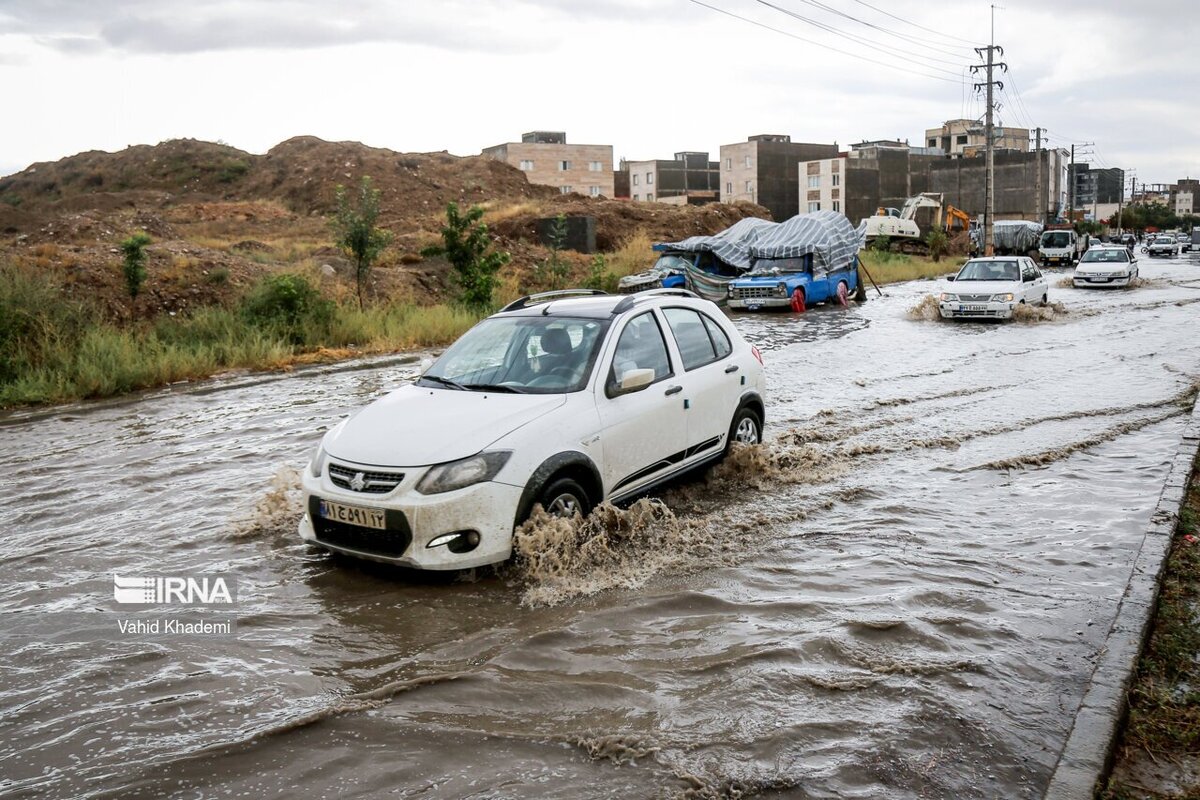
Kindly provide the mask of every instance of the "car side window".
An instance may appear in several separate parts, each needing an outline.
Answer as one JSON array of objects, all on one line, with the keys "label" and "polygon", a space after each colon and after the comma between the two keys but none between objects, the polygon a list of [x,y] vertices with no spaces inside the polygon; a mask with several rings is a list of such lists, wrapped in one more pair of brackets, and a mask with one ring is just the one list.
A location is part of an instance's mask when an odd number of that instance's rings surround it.
[{"label": "car side window", "polygon": [[630,369],[653,369],[655,373],[654,380],[656,382],[672,375],[666,344],[661,330],[652,312],[648,311],[642,313],[630,320],[621,333],[617,345],[609,375],[608,382],[610,388],[616,386],[622,374]]},{"label": "car side window", "polygon": [[718,360],[727,357],[732,351],[732,345],[728,336],[718,323],[706,314],[701,313],[700,316],[711,339],[716,351],[716,356]]},{"label": "car side window", "polygon": [[701,314],[695,310],[682,308],[665,308],[663,312],[672,331],[679,349],[683,367],[685,371],[699,367],[717,360],[718,356],[712,340],[701,318]]}]

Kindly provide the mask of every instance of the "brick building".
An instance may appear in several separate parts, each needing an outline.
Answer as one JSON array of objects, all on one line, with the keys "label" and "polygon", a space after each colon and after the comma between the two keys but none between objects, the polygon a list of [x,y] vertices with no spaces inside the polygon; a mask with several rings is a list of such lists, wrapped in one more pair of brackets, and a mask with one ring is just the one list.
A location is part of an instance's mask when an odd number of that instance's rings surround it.
[{"label": "brick building", "polygon": [[507,163],[525,172],[530,183],[557,187],[563,194],[572,192],[595,197],[602,196],[611,198],[615,196],[613,161],[613,147],[609,145],[567,144],[565,132],[536,131],[523,134],[521,142],[512,142],[485,148],[481,154]]},{"label": "brick building", "polygon": [[758,203],[769,210],[776,221],[782,221],[794,216],[802,210],[799,203],[799,165],[804,161],[838,157],[837,144],[792,143],[790,135],[755,135],[744,142],[720,146],[720,197],[723,202],[742,200]]}]

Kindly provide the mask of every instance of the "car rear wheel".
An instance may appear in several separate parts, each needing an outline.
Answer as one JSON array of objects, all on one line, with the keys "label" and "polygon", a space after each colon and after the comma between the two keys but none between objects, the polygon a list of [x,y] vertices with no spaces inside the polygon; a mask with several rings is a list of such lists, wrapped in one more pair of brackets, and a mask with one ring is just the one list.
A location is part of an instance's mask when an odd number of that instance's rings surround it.
[{"label": "car rear wheel", "polygon": [[586,517],[590,513],[592,505],[587,493],[578,482],[570,478],[559,478],[550,482],[539,495],[538,501],[546,512],[552,516],[571,518],[577,514],[582,517]]},{"label": "car rear wheel", "polygon": [[734,442],[745,444],[759,444],[762,440],[762,420],[754,409],[744,406],[738,410],[732,419],[726,445],[726,453]]}]

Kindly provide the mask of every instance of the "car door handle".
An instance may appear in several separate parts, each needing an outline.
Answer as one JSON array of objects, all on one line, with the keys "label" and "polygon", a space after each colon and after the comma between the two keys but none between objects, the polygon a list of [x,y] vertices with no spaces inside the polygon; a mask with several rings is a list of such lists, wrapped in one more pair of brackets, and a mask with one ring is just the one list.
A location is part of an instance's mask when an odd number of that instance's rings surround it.
[{"label": "car door handle", "polygon": [[665,396],[670,396],[681,392],[684,387],[678,385],[667,388],[665,392]]},{"label": "car door handle", "polygon": [[724,373],[729,374],[735,372],[739,369],[739,365],[730,365],[725,368]]}]

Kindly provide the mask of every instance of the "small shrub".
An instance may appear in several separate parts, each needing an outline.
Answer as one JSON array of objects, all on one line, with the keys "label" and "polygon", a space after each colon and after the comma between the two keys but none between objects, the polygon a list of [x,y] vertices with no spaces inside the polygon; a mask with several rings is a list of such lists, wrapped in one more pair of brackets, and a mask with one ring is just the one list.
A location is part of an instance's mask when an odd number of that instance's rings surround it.
[{"label": "small shrub", "polygon": [[321,341],[328,334],[333,317],[334,304],[325,298],[304,276],[292,273],[283,273],[269,276],[260,281],[242,302],[242,310],[247,321],[263,330],[276,333],[294,345],[305,345]]},{"label": "small shrub", "polygon": [[511,258],[508,253],[492,251],[487,225],[480,221],[485,210],[480,206],[473,206],[463,215],[456,202],[450,202],[447,206],[447,223],[442,229],[443,245],[427,247],[421,254],[427,257],[445,256],[454,269],[454,279],[459,291],[459,302],[471,310],[482,311],[491,307],[495,290],[498,283],[497,273]]},{"label": "small shrub", "polygon": [[146,233],[138,231],[120,243],[120,247],[124,256],[123,271],[127,290],[131,299],[135,299],[140,292],[142,286],[147,276],[145,265],[147,258],[144,248],[152,241]]},{"label": "small shrub", "polygon": [[19,207],[22,202],[22,198],[15,194],[9,193],[4,195],[3,200],[6,204],[14,208]]},{"label": "small shrub", "polygon": [[219,182],[226,183],[231,183],[246,174],[249,169],[249,164],[242,160],[238,159],[234,159],[225,163],[220,170],[217,177]]},{"label": "small shrub", "polygon": [[391,232],[376,228],[379,212],[380,191],[372,188],[371,179],[365,175],[361,180],[355,201],[351,202],[344,187],[339,185],[336,190],[337,210],[333,225],[337,235],[337,244],[354,261],[357,293],[360,309],[364,307],[364,286],[371,267],[392,239]]},{"label": "small shrub", "polygon": [[208,283],[216,285],[223,285],[229,282],[230,274],[228,269],[224,267],[219,267],[209,271],[205,279]]},{"label": "small shrub", "polygon": [[949,245],[949,240],[945,231],[940,227],[934,227],[928,233],[926,237],[926,245],[928,246],[930,257],[934,262],[939,262],[943,256],[947,253]]}]

